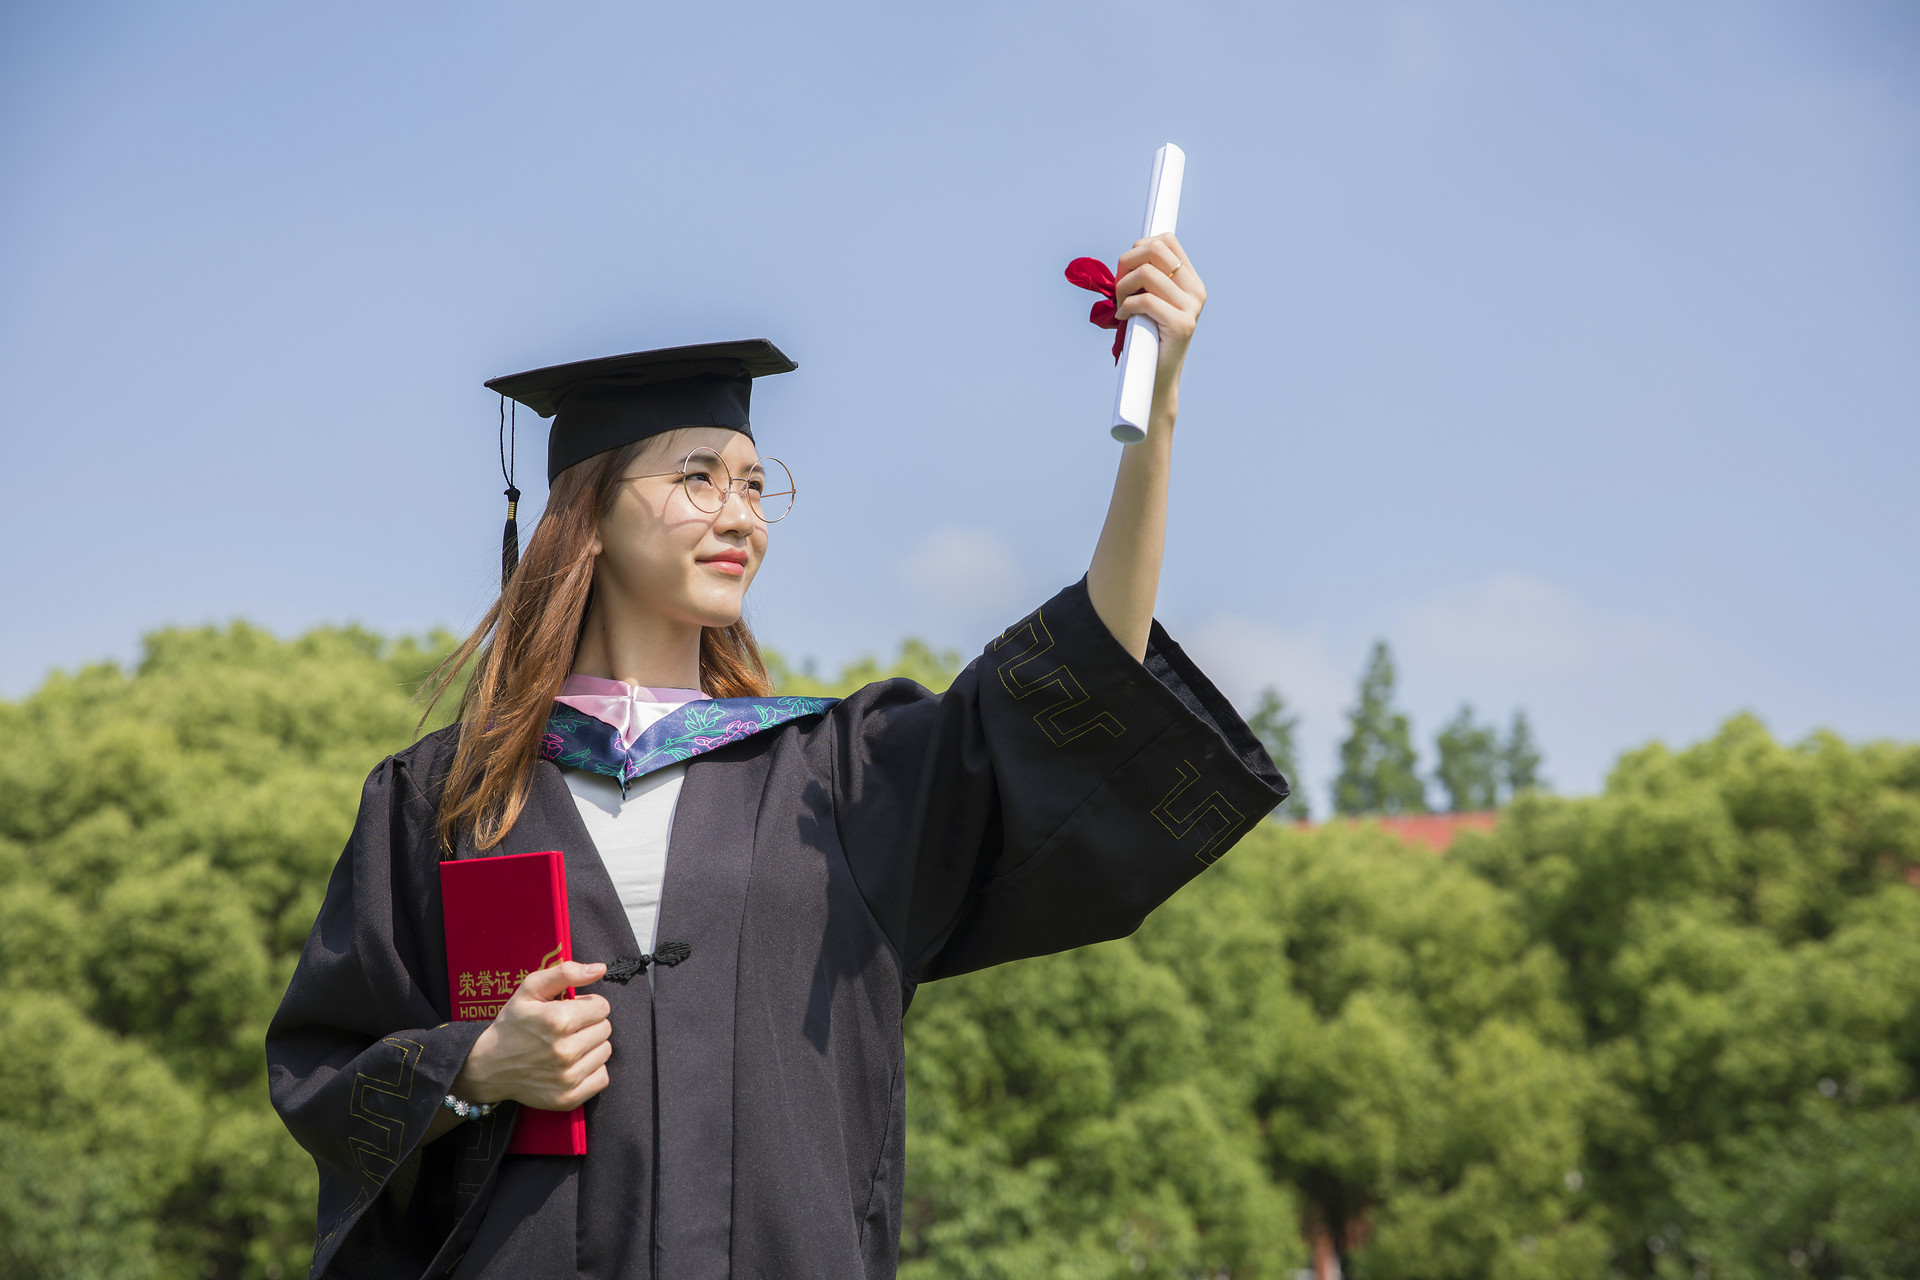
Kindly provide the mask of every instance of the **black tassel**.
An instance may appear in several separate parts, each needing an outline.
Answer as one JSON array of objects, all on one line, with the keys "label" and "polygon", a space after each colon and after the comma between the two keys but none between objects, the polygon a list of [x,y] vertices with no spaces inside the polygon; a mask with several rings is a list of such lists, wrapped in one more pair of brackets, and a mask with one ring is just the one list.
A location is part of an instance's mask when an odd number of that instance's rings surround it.
[{"label": "black tassel", "polygon": [[607,980],[623,984],[647,970],[650,965],[673,967],[690,957],[691,947],[686,942],[668,941],[659,944],[654,953],[635,957],[621,957],[610,963],[605,976]]},{"label": "black tassel", "polygon": [[517,526],[517,505],[521,492],[510,484],[504,492],[508,500],[507,514],[503,534],[501,554],[501,589],[504,594],[510,577],[517,567],[520,550]]},{"label": "black tassel", "polygon": [[503,532],[501,558],[501,590],[503,594],[518,563],[520,551],[517,523],[517,504],[521,495],[514,483],[514,464],[517,451],[517,402],[510,418],[507,399],[503,393],[500,399],[500,457],[502,473],[507,485],[504,493],[508,501],[507,514]]}]

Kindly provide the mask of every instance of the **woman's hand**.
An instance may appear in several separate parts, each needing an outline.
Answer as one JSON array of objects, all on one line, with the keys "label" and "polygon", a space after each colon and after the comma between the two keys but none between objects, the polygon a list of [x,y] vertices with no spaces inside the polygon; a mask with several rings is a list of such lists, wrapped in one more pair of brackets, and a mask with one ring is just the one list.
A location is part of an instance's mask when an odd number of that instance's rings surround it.
[{"label": "woman's hand", "polygon": [[1122,325],[1135,314],[1154,321],[1160,334],[1154,406],[1156,416],[1161,411],[1163,398],[1168,402],[1169,427],[1181,369],[1200,314],[1206,304],[1206,289],[1175,237],[1170,233],[1139,241],[1119,259],[1115,317]]},{"label": "woman's hand", "polygon": [[1144,442],[1124,446],[1108,514],[1088,572],[1087,587],[1091,603],[1112,634],[1137,659],[1145,658],[1164,548],[1167,492],[1180,374],[1207,292],[1175,237],[1169,234],[1139,241],[1119,261],[1116,316],[1122,324],[1135,314],[1153,320],[1159,329],[1160,341],[1154,393]]},{"label": "woman's hand", "polygon": [[568,986],[581,987],[601,979],[606,965],[564,962],[529,974],[476,1042],[452,1088],[453,1096],[468,1102],[489,1103],[513,1100],[535,1108],[561,1111],[573,1109],[608,1086],[607,1064],[612,1052],[609,1001],[598,995],[585,994],[569,1000],[559,998]]}]

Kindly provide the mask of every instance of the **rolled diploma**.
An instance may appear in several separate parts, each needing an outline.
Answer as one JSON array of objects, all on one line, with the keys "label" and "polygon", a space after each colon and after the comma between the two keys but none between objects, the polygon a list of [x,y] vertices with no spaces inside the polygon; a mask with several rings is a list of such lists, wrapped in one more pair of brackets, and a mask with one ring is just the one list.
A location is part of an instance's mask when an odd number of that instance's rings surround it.
[{"label": "rolled diploma", "polygon": [[[1118,383],[1111,430],[1113,438],[1128,445],[1145,439],[1157,368],[1159,333],[1154,321],[1136,315],[1127,322],[1125,341],[1119,362]],[[1154,155],[1142,238],[1175,232],[1184,173],[1185,153],[1176,145],[1168,142]]]}]

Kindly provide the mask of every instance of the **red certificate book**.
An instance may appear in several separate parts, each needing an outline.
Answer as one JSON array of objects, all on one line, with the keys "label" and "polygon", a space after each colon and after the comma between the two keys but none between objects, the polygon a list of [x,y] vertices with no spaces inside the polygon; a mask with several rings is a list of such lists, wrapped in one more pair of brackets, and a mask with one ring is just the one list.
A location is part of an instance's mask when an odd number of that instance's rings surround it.
[{"label": "red certificate book", "polygon": [[[454,1020],[492,1020],[528,973],[572,958],[563,854],[552,851],[441,862],[440,866],[451,1002]],[[587,1150],[584,1114],[580,1107],[564,1113],[522,1106],[508,1150],[509,1154],[582,1155]]]}]

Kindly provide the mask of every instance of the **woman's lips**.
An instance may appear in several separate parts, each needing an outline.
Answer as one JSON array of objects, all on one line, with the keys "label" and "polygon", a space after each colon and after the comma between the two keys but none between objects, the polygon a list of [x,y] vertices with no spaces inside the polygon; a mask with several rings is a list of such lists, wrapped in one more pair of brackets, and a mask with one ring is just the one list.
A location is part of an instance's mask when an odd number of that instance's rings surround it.
[{"label": "woman's lips", "polygon": [[746,558],[744,553],[723,553],[718,556],[700,561],[704,565],[714,568],[730,576],[743,577],[746,569]]}]

